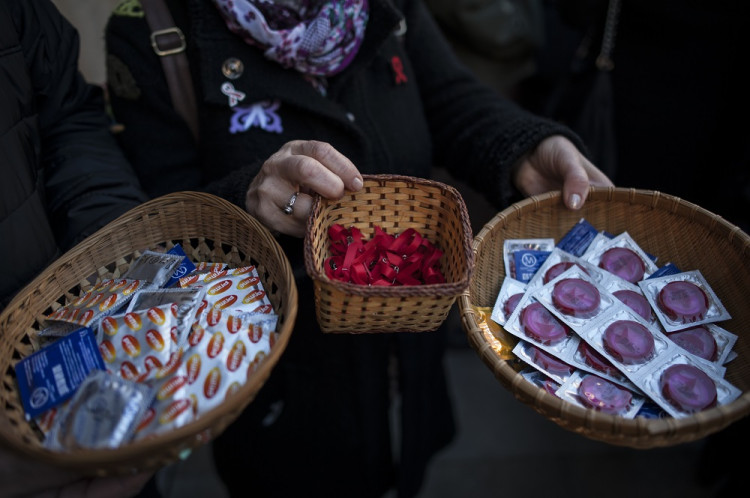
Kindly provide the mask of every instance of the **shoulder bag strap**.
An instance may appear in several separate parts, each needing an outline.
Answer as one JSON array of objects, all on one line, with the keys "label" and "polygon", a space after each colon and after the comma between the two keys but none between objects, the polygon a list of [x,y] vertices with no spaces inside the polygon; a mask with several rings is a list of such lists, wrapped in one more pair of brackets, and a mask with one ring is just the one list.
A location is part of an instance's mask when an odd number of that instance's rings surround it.
[{"label": "shoulder bag strap", "polygon": [[183,32],[176,25],[164,0],[140,0],[148,24],[152,32],[150,36],[152,46],[155,52],[160,58],[169,88],[172,101],[174,107],[187,123],[196,141],[199,137],[199,131],[196,99],[186,53],[186,42]]}]

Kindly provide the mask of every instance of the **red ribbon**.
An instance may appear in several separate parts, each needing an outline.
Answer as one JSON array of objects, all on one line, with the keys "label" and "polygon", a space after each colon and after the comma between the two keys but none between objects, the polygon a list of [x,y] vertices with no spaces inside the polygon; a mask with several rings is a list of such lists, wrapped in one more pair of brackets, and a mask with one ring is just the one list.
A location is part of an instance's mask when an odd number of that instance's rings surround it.
[{"label": "red ribbon", "polygon": [[364,242],[361,231],[355,227],[346,228],[338,223],[328,228],[331,255],[325,262],[325,272],[329,278],[362,285],[412,285],[445,283],[445,279],[438,264],[443,253],[414,229],[410,228],[396,236],[386,234],[380,227],[375,226],[373,238]]},{"label": "red ribbon", "polygon": [[390,61],[393,70],[395,74],[395,84],[400,84],[407,83],[408,79],[404,72],[404,68],[401,59],[397,56],[393,56]]}]

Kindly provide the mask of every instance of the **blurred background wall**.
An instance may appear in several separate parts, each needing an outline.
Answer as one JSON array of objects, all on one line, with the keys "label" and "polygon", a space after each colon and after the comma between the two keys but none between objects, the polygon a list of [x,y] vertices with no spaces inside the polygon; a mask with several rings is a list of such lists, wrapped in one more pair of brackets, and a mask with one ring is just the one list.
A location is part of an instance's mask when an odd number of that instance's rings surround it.
[{"label": "blurred background wall", "polygon": [[100,84],[104,83],[106,79],[105,71],[104,28],[107,19],[110,13],[121,0],[53,0],[53,2],[63,14],[76,26],[79,31],[81,42],[80,68],[87,80],[93,83]]}]

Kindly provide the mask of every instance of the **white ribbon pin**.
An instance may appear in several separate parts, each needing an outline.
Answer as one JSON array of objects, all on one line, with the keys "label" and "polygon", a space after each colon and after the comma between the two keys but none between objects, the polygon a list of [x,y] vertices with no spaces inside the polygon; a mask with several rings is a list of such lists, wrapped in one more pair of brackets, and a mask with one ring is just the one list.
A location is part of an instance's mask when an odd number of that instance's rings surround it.
[{"label": "white ribbon pin", "polygon": [[222,84],[221,89],[222,93],[229,97],[229,106],[232,107],[236,106],[238,103],[244,99],[246,95],[242,92],[235,89],[231,83],[227,82]]}]

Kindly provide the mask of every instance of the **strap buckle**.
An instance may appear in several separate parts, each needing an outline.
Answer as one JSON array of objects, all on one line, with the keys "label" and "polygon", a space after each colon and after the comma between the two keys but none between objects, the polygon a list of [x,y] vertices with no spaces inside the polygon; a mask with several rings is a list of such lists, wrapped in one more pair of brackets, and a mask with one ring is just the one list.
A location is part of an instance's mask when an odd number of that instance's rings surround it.
[{"label": "strap buckle", "polygon": [[[152,32],[150,36],[152,46],[156,54],[163,57],[183,52],[186,48],[185,36],[179,27],[172,27],[169,28]],[[174,37],[164,41],[165,48],[160,48],[158,38],[176,34],[179,44],[170,48],[169,45],[173,45],[173,43],[169,43],[170,40],[174,40]]]}]

